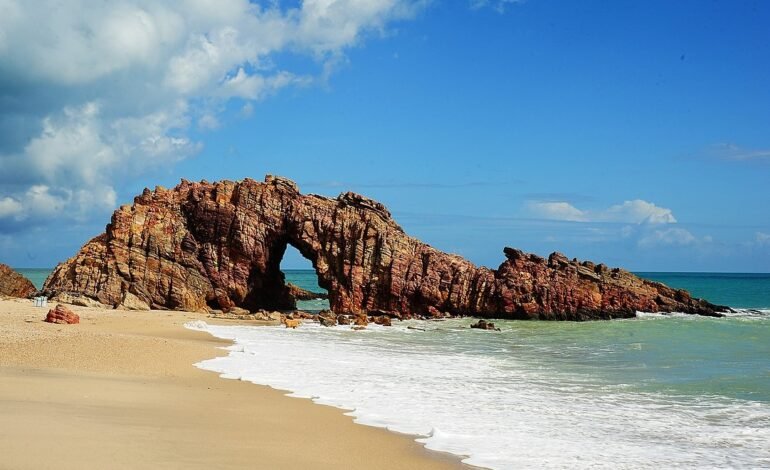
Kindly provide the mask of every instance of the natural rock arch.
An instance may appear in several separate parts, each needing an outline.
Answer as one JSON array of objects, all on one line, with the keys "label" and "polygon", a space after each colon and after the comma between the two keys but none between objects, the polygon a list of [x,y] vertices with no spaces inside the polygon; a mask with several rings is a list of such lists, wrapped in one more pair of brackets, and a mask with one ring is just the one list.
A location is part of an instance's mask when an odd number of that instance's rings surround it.
[{"label": "natural rock arch", "polygon": [[690,297],[687,292],[641,279],[625,271],[573,260],[556,253],[545,259],[506,247],[506,259],[497,270],[475,266],[459,256],[444,253],[405,234],[383,205],[351,192],[334,199],[315,195],[302,195],[292,181],[267,175],[263,184],[249,179],[240,182],[194,183],[184,181],[172,190],[157,188],[135,198],[134,204],[117,209],[104,233],[87,243],[75,257],[58,266],[43,286],[47,294],[76,293],[116,307],[178,309],[201,311],[211,308],[293,308],[295,302],[280,270],[280,262],[288,244],[294,247],[311,262],[335,313],[384,313],[395,316],[452,314],[508,318],[583,319],[633,316],[636,311],[676,311],[713,315],[724,308]]}]

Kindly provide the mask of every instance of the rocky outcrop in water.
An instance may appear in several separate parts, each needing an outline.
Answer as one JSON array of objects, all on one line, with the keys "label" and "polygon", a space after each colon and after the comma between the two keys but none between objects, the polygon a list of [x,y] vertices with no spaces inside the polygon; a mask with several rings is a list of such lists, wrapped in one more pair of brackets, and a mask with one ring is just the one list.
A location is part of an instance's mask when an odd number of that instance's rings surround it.
[{"label": "rocky outcrop in water", "polygon": [[31,281],[8,266],[0,263],[0,296],[16,297],[21,298],[28,298],[35,294],[37,290]]},{"label": "rocky outcrop in water", "polygon": [[77,293],[109,305],[199,311],[210,309],[294,309],[295,298],[279,267],[288,244],[296,248],[315,268],[320,286],[328,290],[331,309],[338,314],[353,314],[353,324],[365,324],[366,315],[395,317],[473,315],[493,318],[575,320],[633,317],[637,310],[715,315],[724,308],[691,297],[686,291],[672,289],[659,283],[644,280],[624,270],[569,259],[555,252],[546,259],[510,248],[504,249],[505,259],[497,270],[477,266],[456,255],[444,253],[406,234],[382,204],[355,193],[345,193],[336,198],[301,194],[293,181],[268,175],[263,184],[249,179],[240,182],[194,183],[184,181],[174,189],[147,189],[130,204],[117,209],[104,233],[88,242],[76,256],[56,268],[43,287],[48,295],[64,292]]},{"label": "rocky outcrop in water", "polygon": [[328,299],[328,294],[324,293],[319,293],[301,288],[291,283],[287,283],[288,290],[289,294],[297,301],[305,301],[321,299]]}]

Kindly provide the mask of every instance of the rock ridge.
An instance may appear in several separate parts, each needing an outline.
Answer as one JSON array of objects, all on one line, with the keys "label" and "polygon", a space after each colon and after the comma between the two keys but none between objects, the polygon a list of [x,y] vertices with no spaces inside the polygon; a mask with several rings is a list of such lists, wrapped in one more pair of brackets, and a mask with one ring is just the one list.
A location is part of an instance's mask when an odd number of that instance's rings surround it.
[{"label": "rock ridge", "polygon": [[294,181],[269,174],[262,183],[252,180],[192,183],[184,180],[173,189],[147,189],[130,204],[116,210],[104,233],[89,241],[74,257],[58,266],[45,282],[44,291],[49,297],[63,292],[84,296],[114,307],[198,310],[293,310],[297,294],[285,280],[279,264],[289,244],[311,261],[335,314],[384,316],[396,318],[470,315],[491,318],[567,320],[584,320],[634,317],[636,311],[673,312],[718,316],[726,309],[662,284],[642,279],[626,271],[553,253],[547,259],[509,247],[504,248],[505,259],[496,270],[477,266],[457,255],[445,253],[407,235],[381,203],[348,191],[335,198],[301,194]]}]

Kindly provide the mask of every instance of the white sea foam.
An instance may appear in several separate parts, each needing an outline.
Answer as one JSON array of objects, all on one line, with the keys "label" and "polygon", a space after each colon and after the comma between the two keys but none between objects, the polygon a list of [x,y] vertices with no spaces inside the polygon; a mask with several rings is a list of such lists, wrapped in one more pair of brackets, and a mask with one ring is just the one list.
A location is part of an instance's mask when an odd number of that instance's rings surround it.
[{"label": "white sea foam", "polygon": [[[770,316],[770,309],[764,308],[733,308],[731,312],[722,312],[723,317],[765,318]],[[637,311],[636,314],[637,318],[680,318],[695,320],[699,320],[705,318],[712,318],[680,312],[667,312],[663,313],[659,312],[649,312]]]},{"label": "white sea foam", "polygon": [[[518,339],[512,331],[494,332],[470,331],[464,322],[453,321],[437,323],[402,322],[391,328],[373,326],[365,331],[353,331],[346,327],[325,328],[309,323],[295,330],[275,327],[211,326],[199,321],[186,326],[205,330],[218,337],[236,341],[228,356],[200,362],[197,366],[220,373],[222,377],[249,381],[289,391],[291,395],[346,409],[356,422],[414,435],[430,449],[458,454],[468,464],[497,469],[522,468],[657,468],[770,467],[770,405],[763,403],[711,396],[679,397],[655,393],[629,393],[627,384],[597,386],[584,378],[542,368],[540,364],[517,360],[515,349],[501,348],[496,343],[516,345]],[[425,328],[425,332],[405,328],[410,324]]]}]

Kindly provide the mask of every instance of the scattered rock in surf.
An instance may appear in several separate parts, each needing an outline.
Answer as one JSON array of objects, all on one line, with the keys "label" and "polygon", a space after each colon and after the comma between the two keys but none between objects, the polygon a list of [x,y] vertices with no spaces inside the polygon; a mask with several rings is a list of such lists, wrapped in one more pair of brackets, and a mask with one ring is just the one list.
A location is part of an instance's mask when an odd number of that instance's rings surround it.
[{"label": "scattered rock in surf", "polygon": [[316,316],[312,314],[307,312],[296,310],[298,311],[294,311],[291,315],[291,318],[307,320],[314,320]]},{"label": "scattered rock in surf", "polygon": [[427,309],[428,317],[432,319],[441,319],[449,315],[442,312],[433,306],[429,306]]},{"label": "scattered rock in surf", "polygon": [[332,311],[328,310],[324,310],[317,315],[318,320],[321,324],[323,326],[327,327],[336,326],[338,322],[337,321],[337,317]]},{"label": "scattered rock in surf", "polygon": [[383,326],[392,326],[391,320],[389,316],[383,315],[379,316],[371,317],[371,321],[376,324]]},{"label": "scattered rock in surf", "polygon": [[480,319],[482,320],[479,320],[475,323],[470,325],[470,329],[471,328],[486,330],[501,331],[500,328],[496,328],[494,323],[492,322],[487,322],[486,320]]},{"label": "scattered rock in surf", "polygon": [[368,317],[366,314],[356,314],[353,319],[353,324],[356,326],[360,326],[365,327],[369,324]]}]

